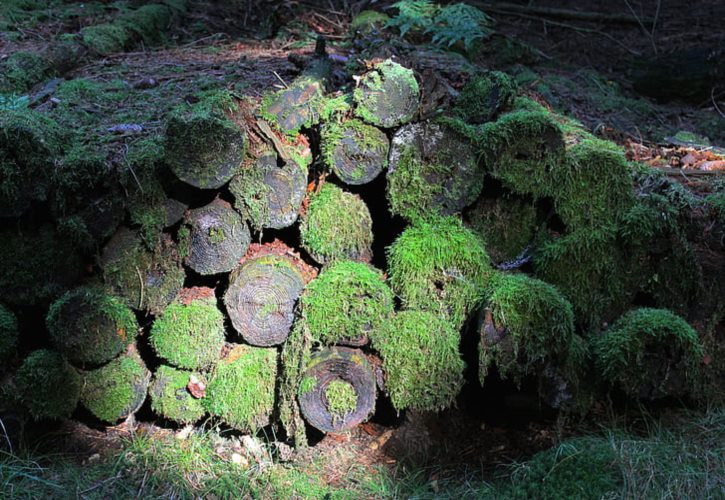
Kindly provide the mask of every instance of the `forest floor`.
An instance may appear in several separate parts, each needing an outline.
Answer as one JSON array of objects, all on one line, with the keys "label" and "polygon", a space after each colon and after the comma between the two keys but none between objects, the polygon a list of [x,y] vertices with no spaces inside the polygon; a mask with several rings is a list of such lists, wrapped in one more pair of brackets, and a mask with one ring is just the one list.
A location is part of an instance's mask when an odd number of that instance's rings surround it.
[{"label": "forest floor", "polygon": [[[214,428],[192,430],[148,423],[101,431],[82,424],[63,423],[52,429],[30,429],[31,447],[0,452],[0,495],[13,498],[199,498],[478,498],[531,498],[530,486],[545,488],[548,482],[613,481],[624,498],[725,496],[725,414],[720,410],[627,407],[619,402],[599,401],[585,419],[565,417],[531,404],[524,389],[520,401],[510,398],[510,387],[462,394],[458,406],[437,416],[409,414],[400,418],[389,408],[380,408],[375,418],[346,435],[313,436],[314,446],[303,453],[265,444],[273,439],[249,439]],[[463,58],[460,53],[420,52],[415,56],[422,70],[438,71],[454,89],[462,84],[455,77],[469,73],[469,64],[508,71],[525,91],[576,118],[598,134],[625,146],[629,157],[669,171],[683,182],[697,189],[698,173],[705,162],[720,160],[725,141],[725,85],[711,87],[709,94],[689,101],[657,102],[634,93],[630,77],[640,59],[724,43],[717,20],[725,18],[720,2],[625,2],[615,7],[605,0],[536,2],[536,6],[633,15],[634,23],[591,22],[492,9],[497,38],[508,42]],[[317,35],[324,34],[339,67],[361,65],[362,45],[349,37],[350,15],[366,5],[380,11],[393,2],[278,2],[238,2],[248,6],[240,16],[199,1],[162,44],[91,59],[63,75],[68,80],[91,82],[87,102],[73,101],[70,113],[93,117],[88,122],[108,155],[120,164],[130,145],[160,133],[165,115],[172,106],[201,90],[225,87],[254,100],[294,79],[314,49]],[[19,51],[41,51],[59,37],[112,14],[102,6],[69,3],[46,17],[20,19],[11,30],[0,26],[0,61]],[[63,105],[63,97],[54,94],[58,81],[35,86],[24,98],[38,111]],[[583,459],[605,454],[605,463],[618,473],[587,467]],[[411,58],[411,46],[401,40],[392,51]],[[437,99],[439,88],[433,84],[429,98]],[[657,17],[654,27],[641,20]],[[486,409],[475,400],[486,396]],[[484,2],[470,2],[486,10]]]}]

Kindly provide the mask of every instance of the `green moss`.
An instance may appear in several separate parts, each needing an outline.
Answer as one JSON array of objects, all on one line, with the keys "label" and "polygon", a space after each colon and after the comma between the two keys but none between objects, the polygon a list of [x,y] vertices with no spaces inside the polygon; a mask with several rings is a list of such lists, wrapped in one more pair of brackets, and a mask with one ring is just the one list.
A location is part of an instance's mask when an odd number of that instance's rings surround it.
[{"label": "green moss", "polygon": [[551,285],[524,275],[512,275],[500,274],[494,276],[489,283],[490,294],[487,300],[487,306],[491,314],[492,324],[484,327],[483,337],[479,353],[479,377],[482,385],[485,381],[490,366],[495,363],[501,377],[505,379],[512,378],[518,385],[526,375],[534,374],[543,369],[545,361],[560,365],[566,360],[574,331],[574,317],[571,304]]},{"label": "green moss", "polygon": [[12,54],[0,64],[0,93],[24,93],[34,85],[44,80],[51,73],[51,66],[49,61],[44,57],[39,54],[30,52],[16,52]]},{"label": "green moss", "polygon": [[0,303],[0,372],[4,371],[9,362],[14,355],[17,347],[19,333],[17,320],[14,314]]},{"label": "green moss", "polygon": [[385,282],[381,272],[366,264],[348,261],[339,261],[325,268],[318,278],[310,282],[305,289],[300,300],[303,319],[314,340],[326,345],[332,345],[344,339],[355,339],[373,332],[386,322],[393,312],[393,295]]},{"label": "green moss", "polygon": [[353,386],[349,383],[340,379],[334,379],[324,388],[324,397],[328,412],[332,415],[333,421],[342,420],[347,415],[355,411],[357,404],[357,395]]},{"label": "green moss", "polygon": [[355,112],[356,116],[371,124],[386,128],[394,127],[411,121],[418,109],[418,103],[420,90],[414,72],[388,59],[378,64],[370,71],[364,74],[354,91],[353,96],[356,105]]},{"label": "green moss", "polygon": [[301,380],[299,388],[299,395],[303,395],[308,393],[314,389],[318,382],[316,378],[311,376],[306,376]]},{"label": "green moss", "polygon": [[470,312],[476,305],[482,289],[487,285],[491,272],[488,256],[481,240],[454,217],[434,217],[429,220],[418,222],[406,229],[388,249],[389,276],[392,289],[401,299],[405,308],[429,310],[448,318],[456,329],[462,326]]},{"label": "green moss", "polygon": [[200,400],[193,397],[187,388],[191,376],[202,379],[200,374],[176,369],[162,364],[155,372],[149,391],[151,398],[151,407],[153,411],[167,419],[183,424],[194,423],[204,416],[205,410]]},{"label": "green moss", "polygon": [[418,311],[403,311],[398,313],[372,336],[373,345],[382,355],[386,377],[386,389],[395,408],[399,411],[407,408],[433,411],[443,409],[449,406],[458,393],[463,382],[463,372],[465,365],[459,354],[460,335],[452,329],[451,325],[435,313]]},{"label": "green moss", "polygon": [[317,262],[324,263],[345,259],[364,260],[370,256],[373,236],[371,215],[365,203],[357,196],[347,192],[328,182],[323,185],[319,191],[310,195],[308,208],[301,218],[300,228],[301,244]]},{"label": "green moss", "polygon": [[323,117],[323,113],[329,113],[328,102],[324,96],[325,84],[324,70],[319,73],[312,71],[304,74],[296,79],[284,89],[265,95],[260,105],[259,115],[290,138],[295,138],[302,129],[311,127],[318,124]]},{"label": "green moss", "polygon": [[596,340],[594,350],[596,366],[605,380],[620,387],[633,398],[654,399],[666,396],[682,396],[688,394],[693,388],[698,376],[699,366],[705,353],[696,332],[685,320],[666,309],[641,308],[630,311],[618,320]]},{"label": "green moss", "polygon": [[199,298],[189,301],[176,301],[166,308],[162,315],[155,320],[151,330],[150,339],[151,344],[157,353],[172,364],[181,368],[192,369],[204,369],[208,368],[218,361],[225,340],[224,316],[217,306],[213,293],[211,297]]},{"label": "green moss", "polygon": [[718,218],[721,224],[725,225],[725,191],[721,191],[707,196],[706,201],[707,206],[711,208],[714,212]]},{"label": "green moss", "polygon": [[219,417],[227,424],[236,429],[253,432],[268,424],[275,403],[275,382],[277,374],[277,350],[239,345],[234,347],[230,354],[215,367],[207,391],[207,397],[204,401],[205,408],[212,414]]},{"label": "green moss", "polygon": [[127,417],[137,411],[145,400],[151,375],[137,354],[124,354],[102,367],[85,373],[83,379],[83,385],[81,393],[81,402],[91,413],[104,422],[114,424],[119,420]]},{"label": "green moss", "polygon": [[46,350],[38,350],[30,354],[16,373],[15,382],[19,398],[22,403],[35,419],[56,419],[70,416],[78,403],[81,387],[81,377],[71,365],[58,353]]},{"label": "green moss", "polygon": [[475,124],[483,123],[491,120],[502,110],[512,105],[516,90],[516,85],[512,79],[504,73],[496,71],[472,78],[462,89],[455,103],[454,112],[458,117],[468,123]]},{"label": "green moss", "polygon": [[321,151],[323,163],[344,182],[353,185],[364,184],[373,180],[383,169],[387,167],[389,143],[386,135],[378,129],[355,119],[351,119],[339,123],[333,122],[325,124],[321,131]]},{"label": "green moss", "polygon": [[133,312],[116,297],[108,295],[98,288],[88,287],[79,287],[68,292],[52,304],[46,318],[46,322],[53,344],[71,361],[83,364],[99,364],[108,361],[117,355],[133,342],[136,337],[139,327]]},{"label": "green moss", "polygon": [[123,26],[112,24],[100,24],[84,28],[81,33],[83,42],[89,49],[98,54],[103,55],[108,55],[122,51],[130,47],[133,42],[134,33]]},{"label": "green moss", "polygon": [[352,34],[356,34],[367,35],[373,32],[382,30],[391,18],[383,13],[372,10],[365,10],[354,16],[349,25],[349,29]]},{"label": "green moss", "polygon": [[283,346],[280,358],[280,366],[278,399],[276,408],[279,415],[279,419],[289,439],[294,441],[295,445],[300,448],[307,447],[305,423],[302,418],[297,396],[306,394],[313,390],[319,381],[313,377],[302,377],[311,359],[312,340],[307,328],[304,328],[302,321],[296,321],[293,326],[287,340]]}]

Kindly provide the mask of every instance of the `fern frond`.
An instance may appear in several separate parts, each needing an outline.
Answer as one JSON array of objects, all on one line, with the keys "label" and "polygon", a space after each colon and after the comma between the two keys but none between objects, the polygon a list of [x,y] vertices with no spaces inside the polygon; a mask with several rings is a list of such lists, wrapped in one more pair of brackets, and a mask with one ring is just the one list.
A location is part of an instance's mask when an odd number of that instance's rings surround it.
[{"label": "fern frond", "polygon": [[432,42],[438,45],[449,47],[462,40],[467,50],[477,40],[485,38],[490,34],[493,21],[487,14],[472,6],[462,3],[455,3],[442,8],[434,18],[432,24],[425,30],[432,35]]},{"label": "fern frond", "polygon": [[386,26],[391,27],[396,27],[399,29],[401,36],[405,36],[406,33],[412,30],[416,30],[425,31],[432,23],[439,10],[439,6],[428,0],[401,0],[391,6],[398,9],[398,14],[389,21]]}]

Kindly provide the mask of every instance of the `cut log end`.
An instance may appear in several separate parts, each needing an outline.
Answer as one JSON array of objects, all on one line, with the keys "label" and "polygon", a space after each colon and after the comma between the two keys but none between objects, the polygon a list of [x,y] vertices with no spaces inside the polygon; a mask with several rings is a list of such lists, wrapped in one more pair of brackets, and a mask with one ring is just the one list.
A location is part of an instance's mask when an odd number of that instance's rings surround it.
[{"label": "cut log end", "polygon": [[322,153],[326,165],[344,182],[351,185],[360,185],[368,183],[375,179],[386,166],[389,147],[389,140],[383,132],[375,127],[365,124],[358,120],[349,120],[341,124],[331,123],[324,126],[321,133]]},{"label": "cut log end", "polygon": [[418,110],[420,94],[418,83],[412,70],[405,68],[389,59],[376,65],[374,69],[362,76],[360,83],[354,94],[354,99],[357,106],[355,112],[358,117],[371,124],[385,128],[395,127],[408,122],[412,120]]}]

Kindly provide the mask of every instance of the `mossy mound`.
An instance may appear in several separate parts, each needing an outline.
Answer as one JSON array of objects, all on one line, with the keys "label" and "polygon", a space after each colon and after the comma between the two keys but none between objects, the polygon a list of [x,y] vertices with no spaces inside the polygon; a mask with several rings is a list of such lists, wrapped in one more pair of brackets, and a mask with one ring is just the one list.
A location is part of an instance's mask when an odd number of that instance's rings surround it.
[{"label": "mossy mound", "polygon": [[248,226],[237,212],[233,209],[229,203],[217,198],[206,206],[193,210],[188,211],[184,220],[184,224],[179,231],[179,246],[181,254],[186,256],[184,261],[187,265],[200,274],[207,275],[229,272],[236,266],[245,253],[251,241],[251,236]]},{"label": "mossy mound", "polygon": [[81,384],[81,377],[78,373],[59,353],[47,350],[38,350],[29,355],[18,370],[14,379],[20,401],[34,419],[54,419],[68,417],[76,407],[80,398]]},{"label": "mossy mound", "polygon": [[149,339],[152,346],[158,355],[173,365],[184,369],[206,369],[213,365],[220,357],[225,338],[224,315],[218,308],[214,290],[207,288],[191,288],[182,291],[176,301],[169,305],[153,323]]},{"label": "mossy mound", "polygon": [[510,194],[494,199],[480,198],[477,202],[466,214],[467,227],[471,228],[475,233],[481,236],[492,261],[498,263],[512,260],[521,255],[523,251],[533,243],[538,225],[538,218],[536,205],[530,200]]},{"label": "mossy mound", "polygon": [[703,358],[704,350],[696,332],[686,321],[668,310],[662,309],[643,308],[630,311],[618,320],[595,341],[594,348],[595,362],[598,369],[605,380],[621,388],[632,398],[650,400],[668,396],[680,397],[690,394],[698,377],[699,366]]},{"label": "mossy mound", "polygon": [[445,215],[458,213],[465,207],[475,202],[483,187],[484,174],[478,160],[479,155],[473,145],[466,138],[447,126],[429,122],[419,122],[401,127],[392,138],[386,193],[390,209],[393,214],[401,215],[411,220],[429,215],[436,212]]},{"label": "mossy mound", "polygon": [[46,78],[50,71],[50,63],[48,59],[37,53],[20,51],[12,54],[0,63],[0,92],[7,94],[20,94],[24,93],[34,85]]},{"label": "mossy mound", "polygon": [[275,397],[275,382],[277,375],[277,350],[268,348],[259,348],[241,345],[237,345],[216,365],[207,388],[207,396],[204,400],[204,406],[212,415],[217,416],[225,423],[238,430],[253,432],[268,424],[274,407]]},{"label": "mossy mound", "polygon": [[60,129],[56,123],[42,114],[28,109],[0,111],[0,218],[19,216],[27,210],[33,201],[46,200],[50,186],[49,182],[53,175],[54,162],[60,150],[61,136]]},{"label": "mossy mound", "polygon": [[405,68],[389,59],[375,65],[373,69],[363,75],[353,95],[356,106],[355,111],[356,116],[373,125],[385,128],[391,128],[411,121],[418,109],[420,92],[418,83],[412,70]]},{"label": "mossy mound", "polygon": [[82,286],[69,291],[51,305],[46,320],[52,343],[73,363],[96,365],[107,362],[124,350],[135,340],[139,327],[133,312],[117,298],[107,294],[99,288]]},{"label": "mossy mound", "polygon": [[393,294],[385,282],[382,272],[367,264],[349,261],[341,261],[332,264],[324,269],[318,278],[308,284],[300,300],[302,318],[313,340],[324,345],[362,341],[389,319],[393,312],[394,305]]},{"label": "mossy mound", "polygon": [[0,275],[0,300],[13,305],[34,305],[51,300],[61,294],[77,282],[83,273],[83,261],[71,242],[61,236],[51,226],[45,225],[37,229],[27,228],[20,230],[0,230],[0,261],[4,263],[3,271]]},{"label": "mossy mound", "polygon": [[113,424],[136,412],[144,402],[151,377],[151,373],[146,367],[140,357],[134,351],[130,350],[100,368],[86,372],[83,377],[83,385],[81,393],[81,404],[102,421]]},{"label": "mossy mound", "polygon": [[159,314],[173,301],[183,287],[185,276],[175,244],[169,237],[164,235],[160,238],[153,252],[148,250],[141,238],[132,230],[122,227],[104,247],[101,262],[105,282],[113,293],[123,300],[129,307],[140,310],[147,310],[153,314]]},{"label": "mossy mound", "polygon": [[271,150],[261,154],[253,164],[240,170],[230,183],[229,188],[235,199],[235,207],[246,218],[255,229],[260,230],[264,228],[281,229],[292,225],[296,220],[306,193],[307,181],[307,168],[292,161],[287,162],[283,167],[278,166],[277,154]]},{"label": "mossy mound", "polygon": [[541,372],[546,362],[561,366],[567,358],[574,333],[574,317],[571,304],[551,285],[524,275],[497,274],[490,280],[486,314],[481,334],[479,349],[479,380],[483,386],[492,363],[496,365],[498,372],[503,379],[512,379],[518,384],[527,375]]},{"label": "mossy mound", "polygon": [[473,77],[462,89],[455,103],[454,112],[460,119],[470,124],[481,124],[492,120],[501,111],[512,105],[516,91],[516,84],[507,74],[496,71]]},{"label": "mossy mound", "polygon": [[232,96],[226,92],[201,94],[197,103],[179,105],[170,113],[166,123],[166,159],[170,168],[180,180],[195,187],[203,189],[217,189],[229,182],[243,162],[247,144],[246,134],[234,120],[234,115],[239,111],[236,102]]},{"label": "mossy mound", "polygon": [[464,227],[459,219],[452,217],[434,217],[428,220],[417,222],[406,229],[388,249],[389,275],[392,289],[401,299],[405,308],[429,310],[447,317],[456,329],[460,328],[477,302],[481,292],[487,284],[492,272],[483,242],[472,232]]},{"label": "mossy mound", "polygon": [[388,15],[374,10],[364,10],[352,18],[349,27],[350,32],[353,36],[358,35],[366,36],[374,32],[381,32],[391,18]]},{"label": "mossy mound", "polygon": [[321,131],[321,146],[323,162],[344,183],[352,185],[361,185],[373,181],[388,164],[389,140],[383,132],[375,127],[354,119],[350,119],[339,123],[333,122],[325,124]]},{"label": "mossy mound", "polygon": [[183,424],[194,423],[201,419],[205,415],[205,410],[200,400],[195,398],[189,391],[188,386],[192,375],[201,381],[201,374],[180,370],[162,364],[156,370],[149,391],[151,398],[151,407],[154,412],[167,419]]},{"label": "mossy mound", "polygon": [[368,208],[359,196],[349,193],[328,182],[322,185],[319,191],[310,194],[307,210],[301,218],[300,229],[301,244],[319,264],[323,264],[338,260],[369,260],[372,254],[371,247],[373,238],[372,231],[372,219]]},{"label": "mossy mound", "polygon": [[460,335],[447,321],[435,313],[409,310],[399,312],[372,335],[373,346],[379,351],[383,359],[383,367],[385,371],[385,387],[395,408],[399,411],[405,409],[429,410],[434,411],[444,409],[452,403],[463,383],[463,373],[465,365],[459,354]]},{"label": "mossy mound", "polygon": [[19,335],[17,319],[11,311],[0,303],[0,372],[4,371],[7,364],[15,354],[17,346]]}]

